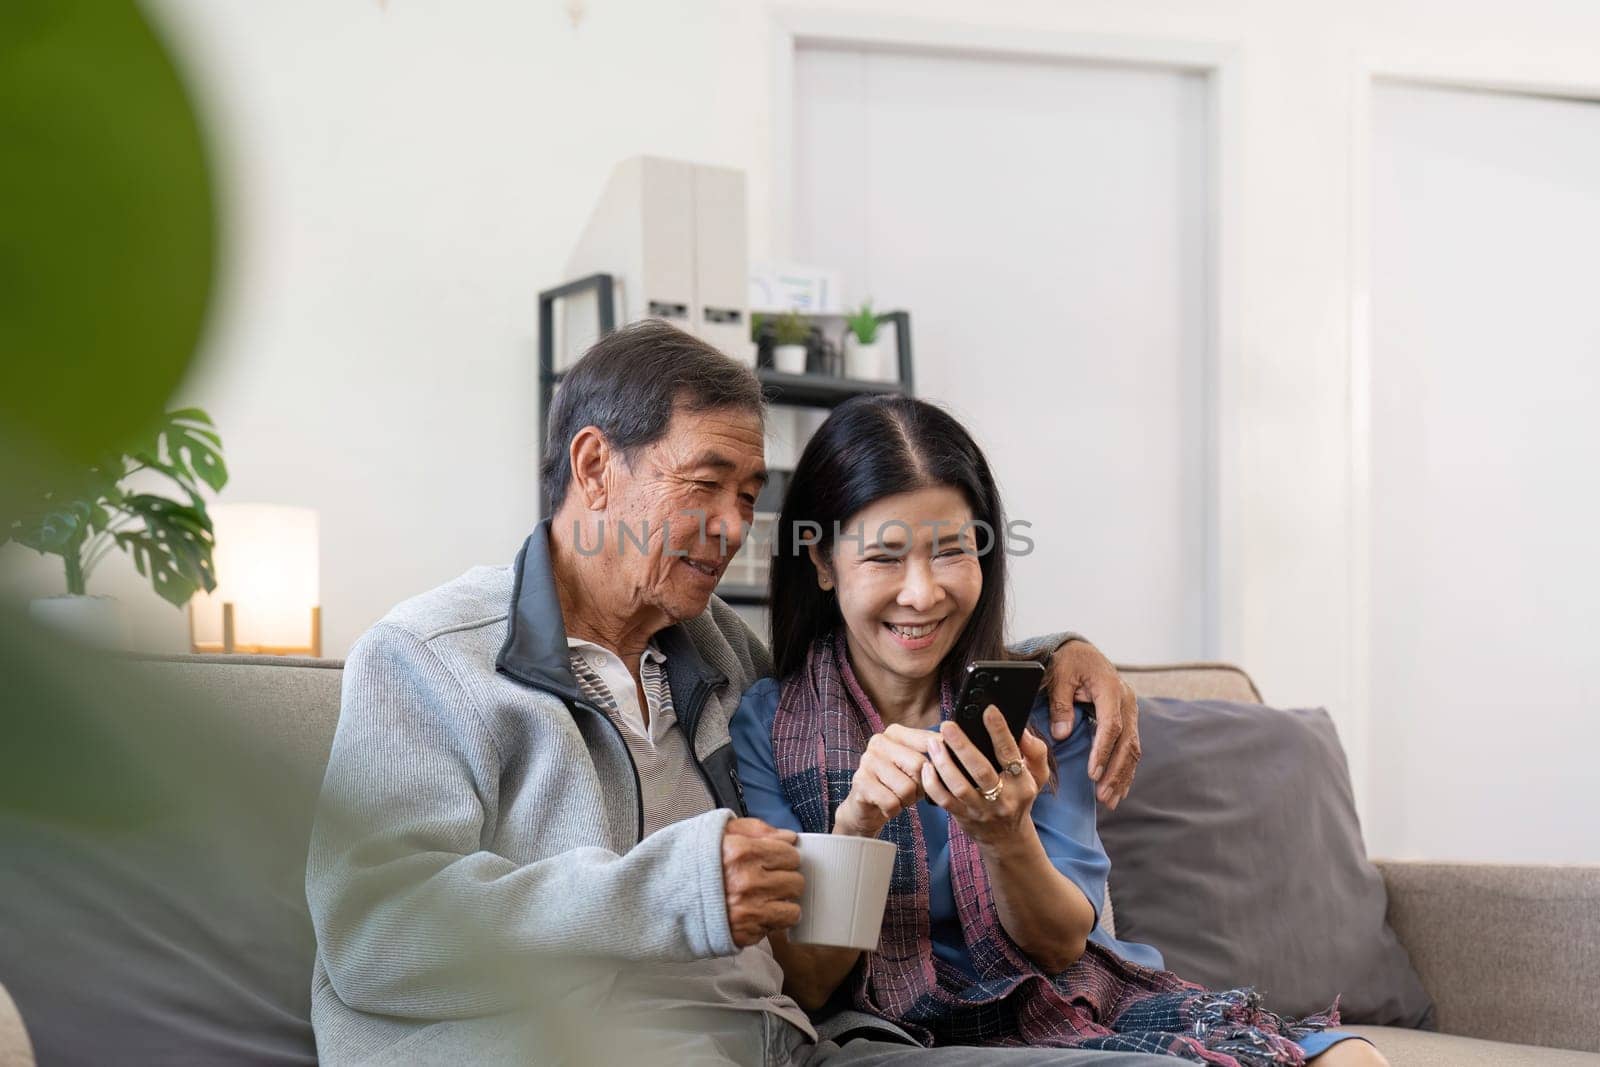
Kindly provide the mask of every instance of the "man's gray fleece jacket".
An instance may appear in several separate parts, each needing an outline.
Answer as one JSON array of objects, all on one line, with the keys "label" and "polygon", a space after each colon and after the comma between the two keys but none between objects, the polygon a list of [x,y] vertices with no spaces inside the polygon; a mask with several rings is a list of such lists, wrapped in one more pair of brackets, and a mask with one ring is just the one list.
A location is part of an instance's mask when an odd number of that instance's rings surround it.
[{"label": "man's gray fleece jacket", "polygon": [[725,821],[744,810],[727,726],[746,687],[770,672],[769,653],[730,607],[714,598],[705,614],[658,633],[677,717],[719,808],[641,838],[642,814],[637,775],[621,735],[605,714],[585,701],[570,672],[565,631],[550,569],[547,521],[532,532],[512,568],[481,567],[396,607],[358,641],[345,666],[341,711],[308,856],[306,888],[317,939],[312,1015],[323,1063],[414,1062],[489,1057],[506,1042],[589,1028],[621,970],[640,965],[677,963],[734,955],[720,866]]}]

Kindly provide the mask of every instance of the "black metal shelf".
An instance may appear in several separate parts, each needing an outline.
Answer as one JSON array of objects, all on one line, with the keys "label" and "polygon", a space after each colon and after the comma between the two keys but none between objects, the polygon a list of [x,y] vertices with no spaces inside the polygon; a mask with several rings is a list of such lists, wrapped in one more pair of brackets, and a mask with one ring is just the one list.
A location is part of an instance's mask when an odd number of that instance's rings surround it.
[{"label": "black metal shelf", "polygon": [[787,406],[832,408],[858,395],[901,393],[907,391],[901,383],[859,380],[819,374],[790,374],[766,368],[757,368],[757,375],[763,385],[771,403]]},{"label": "black metal shelf", "polygon": [[[819,373],[794,374],[781,372],[759,361],[755,371],[769,402],[777,406],[831,409],[856,396],[903,393],[912,396],[914,383],[909,314],[903,310],[879,313],[878,322],[894,325],[899,377],[898,382],[857,380]],[[555,368],[554,316],[556,301],[593,291],[597,305],[599,337],[616,329],[615,280],[611,274],[599,273],[566,282],[539,293],[538,324],[539,395],[538,440],[541,453],[548,437],[548,413],[555,389],[566,373]],[[730,583],[718,587],[717,594],[730,604],[762,606],[767,603],[766,587]],[[801,314],[801,318],[836,321],[843,317],[839,313]],[[541,517],[548,517],[548,507],[541,490]]]}]

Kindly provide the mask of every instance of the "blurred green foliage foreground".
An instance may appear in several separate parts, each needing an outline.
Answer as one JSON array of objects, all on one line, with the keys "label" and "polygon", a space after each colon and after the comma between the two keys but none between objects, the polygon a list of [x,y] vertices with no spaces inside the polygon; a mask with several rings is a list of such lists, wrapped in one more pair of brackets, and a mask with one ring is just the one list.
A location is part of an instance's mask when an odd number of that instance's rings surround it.
[{"label": "blurred green foliage foreground", "polygon": [[[8,0],[0,6],[0,200],[0,526],[7,527],[50,487],[148,434],[196,352],[205,321],[217,248],[213,189],[200,127],[177,71],[137,6],[122,0]],[[87,751],[59,752],[55,732],[90,710],[75,708],[61,676],[64,650],[23,624],[25,604],[0,605],[0,647],[7,649],[0,695],[0,809],[85,817],[100,810],[89,798],[101,770],[85,762]]]},{"label": "blurred green foliage foreground", "polygon": [[141,437],[160,414],[195,353],[204,325],[218,251],[213,188],[200,128],[177,72],[137,7],[124,0],[8,0],[0,6],[0,138],[6,162],[0,169],[0,458],[0,516],[9,516],[18,501],[49,485],[63,467],[77,470]]},{"label": "blurred green foliage foreground", "polygon": [[[186,706],[121,658],[90,652],[31,629],[22,603],[0,603],[0,980],[18,1003],[40,1063],[308,1061],[315,1056],[305,1012],[308,973],[284,974],[259,967],[235,930],[307,940],[299,878],[304,832],[260,802],[295,768],[201,707]],[[205,324],[218,248],[215,196],[199,124],[176,68],[141,11],[128,0],[5,0],[0,5],[0,431],[0,528],[105,454],[122,454],[149,437],[197,349]]]}]

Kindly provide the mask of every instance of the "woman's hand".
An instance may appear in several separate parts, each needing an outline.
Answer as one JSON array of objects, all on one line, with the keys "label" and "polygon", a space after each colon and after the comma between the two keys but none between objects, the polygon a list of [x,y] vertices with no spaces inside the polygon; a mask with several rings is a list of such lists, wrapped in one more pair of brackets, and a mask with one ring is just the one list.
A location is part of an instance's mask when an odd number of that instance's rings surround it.
[{"label": "woman's hand", "polygon": [[[981,845],[1003,844],[1016,838],[1025,826],[1031,830],[1031,807],[1049,773],[1049,749],[1043,740],[1025,731],[1020,748],[998,708],[990,704],[982,718],[1004,771],[997,772],[956,723],[945,721],[927,749],[929,758],[921,770],[921,786],[931,800],[957,820],[969,837]],[[962,766],[970,773],[977,786],[962,773]],[[995,797],[986,799],[985,792]]]},{"label": "woman's hand", "polygon": [[[983,718],[1003,770],[998,773],[955,724],[946,721],[941,728],[942,741],[930,746],[930,761],[922,776],[929,798],[946,810],[978,846],[1003,929],[1039,968],[1052,974],[1066,970],[1082,955],[1097,914],[1081,890],[1057,870],[1046,853],[1031,816],[1032,805],[1050,772],[1050,750],[1044,739],[1025,731],[1019,747],[998,709],[990,705]],[[975,787],[961,771],[967,767],[979,784]],[[991,801],[983,797],[984,789],[996,798]]]},{"label": "woman's hand", "polygon": [[1028,772],[1033,778],[1036,786],[1035,796],[1044,789],[1049,781],[1051,769],[1051,752],[1049,744],[1039,735],[1029,728],[1024,731],[1020,744],[1021,754]]},{"label": "woman's hand", "polygon": [[871,738],[854,775],[850,793],[836,811],[833,833],[875,838],[886,823],[921,798],[923,769],[927,762],[927,750],[937,737],[930,732],[894,724]]}]

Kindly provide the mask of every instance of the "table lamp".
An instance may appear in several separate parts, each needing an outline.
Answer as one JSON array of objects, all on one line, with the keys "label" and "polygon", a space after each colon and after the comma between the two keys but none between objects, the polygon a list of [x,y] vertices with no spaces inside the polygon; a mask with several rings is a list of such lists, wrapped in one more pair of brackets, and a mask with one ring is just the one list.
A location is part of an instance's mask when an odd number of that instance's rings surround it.
[{"label": "table lamp", "polygon": [[240,653],[321,656],[318,514],[314,509],[276,505],[228,503],[208,508],[214,526],[216,587],[211,593],[197,592],[189,604],[190,645],[194,653]]}]

